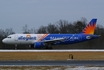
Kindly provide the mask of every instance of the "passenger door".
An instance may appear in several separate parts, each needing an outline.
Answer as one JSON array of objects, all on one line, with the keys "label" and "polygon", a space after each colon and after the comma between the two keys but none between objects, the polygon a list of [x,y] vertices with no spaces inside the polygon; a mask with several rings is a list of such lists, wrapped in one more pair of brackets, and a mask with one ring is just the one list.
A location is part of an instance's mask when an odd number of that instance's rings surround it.
[{"label": "passenger door", "polygon": [[15,41],[18,41],[18,36],[17,33],[14,37]]}]

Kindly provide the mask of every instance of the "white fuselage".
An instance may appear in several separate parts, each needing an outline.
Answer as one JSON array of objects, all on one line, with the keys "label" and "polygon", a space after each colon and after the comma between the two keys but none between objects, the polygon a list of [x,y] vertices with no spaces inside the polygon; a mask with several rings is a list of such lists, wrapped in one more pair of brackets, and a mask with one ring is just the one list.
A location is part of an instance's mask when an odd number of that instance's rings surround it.
[{"label": "white fuselage", "polygon": [[10,35],[6,38],[1,41],[8,44],[33,44],[34,42],[38,42],[39,40],[44,34],[12,34],[14,35]]}]

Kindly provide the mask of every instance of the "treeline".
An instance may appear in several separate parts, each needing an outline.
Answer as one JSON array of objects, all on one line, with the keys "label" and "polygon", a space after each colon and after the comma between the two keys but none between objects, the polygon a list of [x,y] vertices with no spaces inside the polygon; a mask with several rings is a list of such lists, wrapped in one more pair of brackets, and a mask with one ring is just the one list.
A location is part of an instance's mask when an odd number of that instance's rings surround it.
[{"label": "treeline", "polygon": [[[69,33],[69,34],[72,33],[76,34],[79,33],[84,29],[87,24],[88,24],[86,19],[84,18],[80,18],[82,19],[77,21],[71,22],[69,22],[65,20],[59,20],[58,22],[54,23],[50,23],[46,26],[41,26],[37,29],[33,28],[29,29],[28,26],[28,25],[23,26],[22,31],[23,29],[23,33],[29,34],[27,33],[34,33],[32,34],[37,33],[41,34],[44,33],[52,33],[50,34],[58,33],[56,34],[61,33],[59,34],[66,33],[64,34]],[[96,26],[95,34],[100,35],[102,36],[100,37],[97,39],[96,39],[89,41],[79,43],[75,44],[63,45],[57,45],[52,47],[55,49],[103,49],[104,47],[104,27],[100,25],[97,23],[97,28]],[[0,29],[0,49],[15,49],[15,45],[10,45],[4,44],[2,43],[2,39],[11,34],[12,34],[16,33],[11,29],[13,28],[11,28],[4,30]],[[29,49],[31,48],[27,45],[18,45],[17,49]]]}]

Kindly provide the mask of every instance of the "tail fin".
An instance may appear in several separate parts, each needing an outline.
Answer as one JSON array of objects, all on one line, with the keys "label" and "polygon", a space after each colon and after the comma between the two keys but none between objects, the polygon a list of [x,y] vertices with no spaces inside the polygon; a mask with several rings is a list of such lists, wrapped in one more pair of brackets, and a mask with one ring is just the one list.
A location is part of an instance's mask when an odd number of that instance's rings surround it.
[{"label": "tail fin", "polygon": [[84,29],[82,32],[84,34],[94,34],[94,33],[96,26],[97,19],[92,19],[89,23]]}]

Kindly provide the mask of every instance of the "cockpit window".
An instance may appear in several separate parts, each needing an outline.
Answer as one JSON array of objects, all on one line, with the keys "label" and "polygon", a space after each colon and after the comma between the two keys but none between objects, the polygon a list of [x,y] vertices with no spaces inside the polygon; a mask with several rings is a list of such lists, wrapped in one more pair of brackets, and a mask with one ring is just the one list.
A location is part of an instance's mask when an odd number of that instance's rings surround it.
[{"label": "cockpit window", "polygon": [[10,38],[12,37],[8,37],[6,38]]}]

